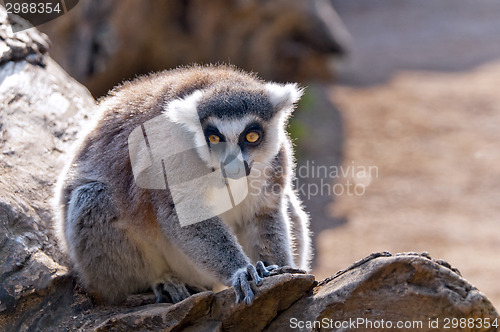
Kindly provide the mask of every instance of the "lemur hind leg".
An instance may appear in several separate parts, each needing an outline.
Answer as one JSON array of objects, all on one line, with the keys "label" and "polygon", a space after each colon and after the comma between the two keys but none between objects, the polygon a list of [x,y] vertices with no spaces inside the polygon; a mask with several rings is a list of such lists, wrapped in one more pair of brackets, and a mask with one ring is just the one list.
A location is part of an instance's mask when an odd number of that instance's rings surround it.
[{"label": "lemur hind leg", "polygon": [[118,227],[119,215],[105,184],[98,182],[92,182],[77,187],[72,191],[68,205],[67,216],[64,230],[74,267],[85,288],[99,301],[103,301],[107,303],[118,303],[126,299],[127,294],[148,289],[151,284],[147,278],[151,275],[141,253],[140,249],[130,242],[125,230]]},{"label": "lemur hind leg", "polygon": [[163,280],[152,287],[154,293],[156,297],[156,303],[176,303],[181,301],[185,299],[191,295],[197,292],[176,278],[172,276],[165,276]]}]

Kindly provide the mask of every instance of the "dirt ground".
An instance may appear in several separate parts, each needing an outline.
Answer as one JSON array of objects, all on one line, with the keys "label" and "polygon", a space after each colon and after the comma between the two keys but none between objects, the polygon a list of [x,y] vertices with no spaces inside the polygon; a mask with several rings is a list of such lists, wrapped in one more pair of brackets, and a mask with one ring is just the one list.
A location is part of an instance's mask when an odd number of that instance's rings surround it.
[{"label": "dirt ground", "polygon": [[[463,276],[487,295],[496,307],[500,309],[500,287],[498,281],[500,274],[500,104],[499,100],[500,74],[500,61],[465,73],[399,72],[390,82],[374,87],[331,87],[331,98],[338,106],[344,118],[346,135],[344,166],[375,166],[369,178],[362,173],[357,181],[367,187],[364,195],[340,195],[331,207],[331,214],[346,217],[348,222],[342,226],[321,232],[317,240],[317,266],[314,272],[318,278],[326,277],[374,251],[387,250],[391,252],[426,251],[434,258],[444,259],[460,270]],[[357,179],[339,178],[339,183]]]},{"label": "dirt ground", "polygon": [[331,0],[352,36],[351,55],[338,69],[338,84],[331,87],[330,97],[342,116],[344,129],[343,168],[360,170],[359,166],[375,166],[370,178],[359,173],[336,179],[346,188],[347,181],[364,185],[366,190],[363,195],[336,195],[329,212],[333,218],[345,218],[346,222],[337,227],[319,231],[316,240],[316,264],[313,272],[320,278],[328,276],[375,251],[387,250],[391,252],[428,251],[432,257],[446,260],[459,269],[464,277],[490,298],[496,308],[500,308],[500,155],[500,14],[500,2],[488,0],[406,0],[374,0],[369,2],[361,0]]},{"label": "dirt ground", "polygon": [[445,71],[465,71],[500,58],[500,2],[495,0],[370,0],[331,0],[352,36],[349,59],[340,70],[340,83],[360,85],[385,83],[397,69]]}]

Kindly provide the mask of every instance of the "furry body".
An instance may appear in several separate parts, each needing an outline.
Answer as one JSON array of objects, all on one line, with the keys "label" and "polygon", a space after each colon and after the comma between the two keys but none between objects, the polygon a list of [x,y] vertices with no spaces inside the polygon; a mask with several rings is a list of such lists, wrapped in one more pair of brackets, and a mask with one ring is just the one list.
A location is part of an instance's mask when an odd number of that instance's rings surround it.
[{"label": "furry body", "polygon": [[[301,92],[291,85],[266,84],[253,76],[225,66],[196,66],[154,74],[126,83],[112,91],[100,104],[100,116],[83,136],[59,180],[56,193],[56,208],[58,215],[56,227],[62,248],[68,253],[78,276],[86,289],[96,298],[108,303],[120,302],[129,294],[153,288],[159,298],[165,293],[174,303],[187,297],[190,289],[212,289],[218,285],[235,286],[238,300],[252,301],[253,293],[248,283],[249,278],[257,284],[270,272],[264,265],[291,266],[307,270],[311,254],[308,220],[292,187],[293,168],[292,149],[284,126]],[[170,190],[143,189],[136,184],[129,155],[128,138],[132,131],[149,120],[163,116],[170,120],[164,129],[168,132],[183,131],[193,140],[201,142],[206,136],[193,128],[193,122],[199,121],[205,131],[205,126],[215,126],[229,143],[237,140],[241,131],[253,121],[259,125],[263,136],[259,146],[244,148],[245,158],[252,158],[249,176],[249,193],[243,202],[218,216],[187,226],[180,226]],[[211,148],[199,151],[199,162],[216,169],[219,165]],[[163,144],[174,147],[177,143],[174,138]]]}]

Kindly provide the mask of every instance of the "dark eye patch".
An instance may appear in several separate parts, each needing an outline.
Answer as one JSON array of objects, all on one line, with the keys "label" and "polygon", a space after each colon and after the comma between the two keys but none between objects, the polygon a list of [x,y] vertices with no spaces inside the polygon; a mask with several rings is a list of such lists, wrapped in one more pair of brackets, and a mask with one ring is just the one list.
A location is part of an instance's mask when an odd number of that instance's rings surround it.
[{"label": "dark eye patch", "polygon": [[225,138],[215,126],[208,124],[210,125],[205,126],[204,131],[205,138],[208,145],[210,146],[209,137],[211,135],[215,135],[219,137],[220,138],[220,142],[225,142],[226,140]]},{"label": "dark eye patch", "polygon": [[[247,126],[244,131],[240,134],[239,139],[239,145],[243,150],[245,146],[249,147],[253,147],[259,145],[262,141],[264,137],[264,132],[263,128],[261,124],[257,122],[253,122],[248,125]],[[246,139],[246,135],[251,132],[255,132],[259,135],[259,139],[255,142],[248,142]]]}]

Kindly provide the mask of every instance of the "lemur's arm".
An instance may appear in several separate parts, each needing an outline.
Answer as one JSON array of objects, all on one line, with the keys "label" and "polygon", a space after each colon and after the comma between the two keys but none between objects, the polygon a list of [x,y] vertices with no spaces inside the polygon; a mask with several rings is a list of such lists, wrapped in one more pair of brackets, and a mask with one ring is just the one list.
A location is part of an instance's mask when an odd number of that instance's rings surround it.
[{"label": "lemur's arm", "polygon": [[288,217],[285,210],[280,205],[273,210],[260,213],[255,217],[255,221],[258,232],[258,243],[256,243],[257,259],[264,262],[267,265],[274,265],[295,267],[291,250],[290,231],[288,227]]},{"label": "lemur's arm", "polygon": [[249,259],[244,253],[236,238],[218,216],[198,223],[181,227],[177,218],[167,207],[158,206],[157,210],[158,220],[162,230],[172,243],[200,267],[210,273],[227,286],[234,286],[238,302],[245,301],[248,305],[253,301],[254,295],[250,283],[252,279],[257,286],[262,285],[262,278],[269,275],[268,269],[259,261],[255,266],[251,264]]}]

